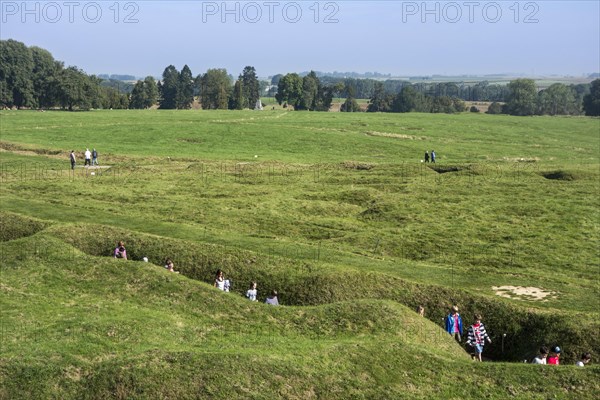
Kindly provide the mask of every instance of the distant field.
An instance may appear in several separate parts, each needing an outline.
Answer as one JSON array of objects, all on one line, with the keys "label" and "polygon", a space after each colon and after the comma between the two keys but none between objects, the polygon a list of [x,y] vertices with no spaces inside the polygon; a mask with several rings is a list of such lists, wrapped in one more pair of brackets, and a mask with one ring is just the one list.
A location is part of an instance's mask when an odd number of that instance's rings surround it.
[{"label": "distant field", "polygon": [[[454,115],[291,112],[267,107],[264,111],[188,111],[0,112],[0,205],[2,268],[1,326],[7,334],[0,355],[0,396],[81,398],[89,387],[88,397],[144,398],[151,390],[169,398],[392,398],[410,392],[417,398],[433,397],[546,398],[555,393],[548,381],[555,382],[560,398],[594,398],[599,392],[597,358],[600,353],[597,312],[600,305],[599,258],[600,120],[582,117],[518,117],[466,113]],[[476,310],[482,313],[493,340],[485,354],[497,363],[473,364],[466,353],[440,330],[441,320],[451,304],[459,304],[466,324]],[[542,344],[563,346],[565,363],[571,364],[583,350],[594,352],[593,365],[583,370],[568,367],[540,370],[522,363]],[[284,307],[277,309],[250,303],[242,297],[250,280],[258,281],[261,302],[272,288],[279,290]],[[149,256],[151,263],[116,262],[107,256],[116,240],[125,239],[133,261]],[[217,267],[234,281],[234,292],[227,297],[208,286]],[[84,147],[97,148],[103,170],[82,169]],[[165,257],[171,257],[182,275],[169,274],[161,268]],[[71,173],[67,155],[72,148],[78,155],[78,167]],[[422,163],[425,150],[437,152],[437,164]],[[426,306],[426,320],[412,312],[419,303]],[[170,384],[167,390],[155,381],[158,376]],[[233,382],[224,388],[213,380]],[[510,287],[531,288],[526,294]]]}]

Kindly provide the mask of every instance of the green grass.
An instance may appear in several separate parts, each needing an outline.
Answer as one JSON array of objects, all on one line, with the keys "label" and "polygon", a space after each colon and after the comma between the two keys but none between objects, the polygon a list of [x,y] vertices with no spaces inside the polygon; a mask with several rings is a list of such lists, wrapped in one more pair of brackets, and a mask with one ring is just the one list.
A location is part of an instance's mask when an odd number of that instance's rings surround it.
[{"label": "green grass", "polygon": [[[99,111],[84,113],[4,111],[0,113],[0,223],[2,333],[0,398],[198,398],[345,398],[444,397],[593,398],[598,392],[598,368],[539,368],[507,362],[476,364],[440,330],[441,320],[450,304],[458,303],[467,324],[473,312],[481,312],[494,341],[485,351],[494,360],[516,361],[531,357],[539,345],[561,344],[568,365],[584,350],[600,354],[598,311],[599,186],[600,120],[587,118],[522,118],[465,113],[460,115],[307,113],[266,110],[262,112],[150,111]],[[554,293],[545,301],[499,298],[491,287],[504,285],[535,286]],[[101,164],[111,169],[69,171],[68,151],[98,148]],[[250,280],[258,280],[261,301],[271,288],[279,290],[284,307],[276,309],[248,302],[241,296]],[[152,263],[116,262],[108,256],[116,240],[125,239],[131,259],[148,256]],[[215,268],[223,268],[234,283],[234,293],[225,295],[209,287]],[[419,161],[425,149],[439,153],[435,170]],[[169,274],[160,267],[165,257],[171,257],[182,275]],[[417,318],[413,308],[424,303],[427,319]]]}]

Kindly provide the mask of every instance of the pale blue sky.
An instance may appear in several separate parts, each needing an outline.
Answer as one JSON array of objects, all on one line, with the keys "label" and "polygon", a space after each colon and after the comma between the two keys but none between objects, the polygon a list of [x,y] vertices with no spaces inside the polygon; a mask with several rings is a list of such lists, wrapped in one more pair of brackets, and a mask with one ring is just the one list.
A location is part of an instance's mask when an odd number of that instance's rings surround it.
[{"label": "pale blue sky", "polygon": [[28,2],[1,0],[0,38],[13,39],[49,50],[55,58],[79,67],[89,73],[112,73],[160,76],[167,65],[172,64],[179,69],[187,63],[195,76],[213,67],[227,68],[229,74],[238,75],[246,65],[254,65],[259,76],[308,70],[333,71],[376,71],[397,76],[440,74],[486,74],[511,72],[540,75],[560,74],[578,76],[600,70],[600,1],[441,1],[424,3],[420,1],[285,1],[227,2],[224,9],[222,1],[48,1]]}]

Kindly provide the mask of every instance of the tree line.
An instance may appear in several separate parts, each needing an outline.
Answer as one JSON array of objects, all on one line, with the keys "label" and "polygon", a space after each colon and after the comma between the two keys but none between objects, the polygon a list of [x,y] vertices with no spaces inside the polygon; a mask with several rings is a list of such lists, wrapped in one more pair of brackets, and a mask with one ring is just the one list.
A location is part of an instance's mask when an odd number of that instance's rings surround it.
[{"label": "tree line", "polygon": [[532,79],[515,79],[506,86],[481,82],[472,85],[450,82],[423,82],[413,83],[405,81],[344,78],[321,76],[312,71],[302,76],[296,73],[278,74],[269,82],[259,81],[254,67],[246,66],[236,79],[224,69],[214,68],[194,77],[187,64],[179,72],[173,64],[166,67],[159,81],[150,76],[131,85],[90,75],[74,66],[65,67],[63,62],[57,60],[46,50],[10,39],[0,41],[0,103],[1,107],[34,108],[55,108],[84,110],[94,108],[121,108],[144,109],[157,105],[162,109],[189,109],[197,99],[203,109],[237,109],[254,108],[262,95],[273,95],[280,105],[291,106],[296,110],[326,111],[330,109],[334,97],[346,97],[340,111],[349,112],[363,111],[355,99],[369,97],[368,112],[436,112],[451,113],[465,111],[465,101],[492,101],[488,112],[516,115],[600,115],[600,78],[589,84],[568,85],[556,83],[539,92]]},{"label": "tree line", "polygon": [[74,66],[65,67],[63,62],[55,60],[49,51],[36,47],[27,47],[23,43],[10,39],[0,41],[0,104],[3,108],[7,107],[28,108],[59,108],[71,110],[78,109],[103,108],[128,108],[128,96],[120,93],[118,89],[101,85],[102,79],[86,73]]},{"label": "tree line", "polygon": [[[590,116],[600,116],[600,79],[596,79],[589,85],[567,85],[560,83],[555,83],[539,92],[533,79],[515,79],[506,86],[506,96],[503,103],[493,101],[488,110],[489,114],[506,114],[522,116],[539,115],[579,115],[583,113]],[[369,112],[415,112],[450,113],[466,111],[465,102],[460,98],[455,96],[441,95],[433,95],[419,91],[415,85],[404,85],[400,91],[396,94],[386,91],[384,83],[376,83],[373,95],[371,96],[367,110]],[[475,106],[470,111],[478,111]]]}]

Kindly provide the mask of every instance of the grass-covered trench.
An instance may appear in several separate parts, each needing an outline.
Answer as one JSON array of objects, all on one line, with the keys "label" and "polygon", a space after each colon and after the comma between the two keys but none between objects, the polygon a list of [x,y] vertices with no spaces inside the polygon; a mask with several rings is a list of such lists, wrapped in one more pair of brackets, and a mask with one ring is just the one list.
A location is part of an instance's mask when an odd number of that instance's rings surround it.
[{"label": "grass-covered trench", "polygon": [[[1,330],[0,398],[465,398],[482,396],[492,398],[593,398],[599,393],[597,360],[600,353],[598,313],[598,212],[600,120],[588,118],[526,118],[480,115],[402,115],[283,112],[109,111],[83,113],[4,111],[0,113]],[[481,312],[493,342],[483,353],[496,362],[476,363],[440,327],[450,305],[458,303],[466,325],[474,312]],[[566,366],[540,368],[522,363],[541,345],[561,345]],[[540,299],[524,295],[499,296],[499,286],[537,287],[547,296]],[[80,168],[84,147],[99,149],[102,170]],[[218,267],[233,281],[233,293],[221,293],[210,285]],[[125,240],[131,261],[114,260],[109,256],[117,240]],[[252,303],[242,297],[250,281],[258,281],[260,303]],[[593,364],[581,370],[571,366],[582,351],[593,351]],[[261,303],[271,289],[278,289],[283,307],[270,307]],[[425,149],[439,153],[436,165],[419,162]],[[67,155],[72,148],[79,153],[79,166],[71,172]],[[161,267],[168,256],[182,274],[170,274]],[[420,303],[427,309],[423,319],[413,311]]]}]

